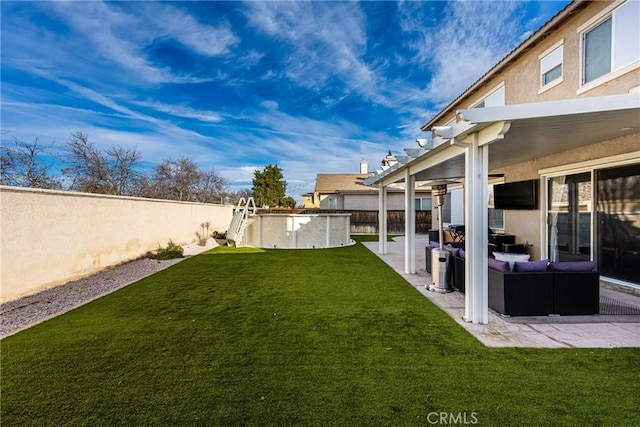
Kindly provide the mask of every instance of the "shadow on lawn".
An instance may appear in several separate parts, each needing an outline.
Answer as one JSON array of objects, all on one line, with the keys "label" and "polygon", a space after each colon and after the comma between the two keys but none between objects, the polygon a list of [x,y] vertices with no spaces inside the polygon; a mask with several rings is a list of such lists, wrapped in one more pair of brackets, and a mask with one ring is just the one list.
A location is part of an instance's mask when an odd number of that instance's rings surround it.
[{"label": "shadow on lawn", "polygon": [[203,255],[234,255],[249,254],[264,253],[267,251],[261,248],[247,247],[241,247],[239,248],[231,246],[219,246],[200,254]]}]

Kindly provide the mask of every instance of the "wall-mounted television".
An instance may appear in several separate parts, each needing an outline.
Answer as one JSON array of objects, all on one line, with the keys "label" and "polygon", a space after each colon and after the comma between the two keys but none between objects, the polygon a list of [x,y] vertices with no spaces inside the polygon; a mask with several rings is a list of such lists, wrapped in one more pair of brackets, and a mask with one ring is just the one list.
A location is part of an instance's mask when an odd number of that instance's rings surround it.
[{"label": "wall-mounted television", "polygon": [[496,209],[509,210],[533,210],[538,209],[538,196],[539,180],[527,180],[494,185],[494,206]]}]

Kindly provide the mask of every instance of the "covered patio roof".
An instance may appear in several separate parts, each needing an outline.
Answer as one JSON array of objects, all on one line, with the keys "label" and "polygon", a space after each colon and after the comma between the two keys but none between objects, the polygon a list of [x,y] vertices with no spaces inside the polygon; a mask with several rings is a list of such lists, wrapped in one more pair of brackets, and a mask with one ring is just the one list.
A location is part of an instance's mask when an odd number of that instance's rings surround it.
[{"label": "covered patio roof", "polygon": [[[586,146],[640,132],[640,92],[619,95],[563,100],[472,109],[462,109],[457,112],[457,122],[451,126],[431,128],[432,138],[419,149],[405,149],[407,155],[397,164],[366,179],[363,184],[378,186],[380,211],[386,213],[386,194],[388,185],[403,181],[409,182],[464,178],[465,192],[465,217],[468,260],[465,273],[468,290],[465,296],[465,320],[475,323],[488,323],[487,282],[487,243],[488,238],[487,199],[489,171],[494,171],[506,166]],[[412,184],[405,194],[406,230],[405,273],[415,273],[414,191]],[[386,215],[381,214],[379,252],[386,254],[386,226],[383,222]]]},{"label": "covered patio roof", "polygon": [[[419,157],[409,157],[406,162],[365,180],[365,184],[370,185],[403,181],[406,169],[410,169],[417,181],[458,178],[465,177],[465,142],[472,133],[483,133],[500,137],[480,145],[490,144],[488,169],[494,170],[508,165],[546,156],[635,133],[640,132],[640,93],[597,97],[459,110],[457,114],[459,121],[449,129],[433,127],[432,150],[420,150]],[[411,152],[416,150],[406,149]]]}]

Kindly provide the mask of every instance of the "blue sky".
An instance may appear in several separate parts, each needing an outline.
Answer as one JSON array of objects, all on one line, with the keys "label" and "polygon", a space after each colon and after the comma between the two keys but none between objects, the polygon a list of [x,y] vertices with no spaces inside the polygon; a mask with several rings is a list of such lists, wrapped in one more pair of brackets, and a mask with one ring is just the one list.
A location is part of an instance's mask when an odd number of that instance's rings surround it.
[{"label": "blue sky", "polygon": [[141,2],[60,1],[22,2],[1,1],[1,100],[2,140],[5,145],[15,138],[63,147],[73,132],[84,132],[100,149],[113,146],[138,147],[147,166],[158,165],[164,158],[191,157],[204,169],[213,168],[231,182],[231,189],[250,188],[254,170],[278,163],[288,183],[288,194],[299,199],[300,194],[312,190],[316,173],[358,173],[360,160],[367,159],[370,170],[376,169],[387,151],[403,155],[403,147],[414,147],[422,125],[568,3],[547,1],[363,2]]}]

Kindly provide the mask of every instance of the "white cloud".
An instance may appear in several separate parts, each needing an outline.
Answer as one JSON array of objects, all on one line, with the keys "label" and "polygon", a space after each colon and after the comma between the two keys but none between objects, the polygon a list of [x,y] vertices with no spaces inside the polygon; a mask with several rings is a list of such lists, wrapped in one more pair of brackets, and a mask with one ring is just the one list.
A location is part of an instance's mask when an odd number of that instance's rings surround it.
[{"label": "white cloud", "polygon": [[523,30],[518,14],[524,3],[503,1],[497,2],[456,1],[449,4],[444,10],[444,14],[436,18],[428,25],[416,20],[412,15],[415,5],[411,3],[402,4],[400,9],[403,13],[402,28],[410,35],[408,45],[417,52],[413,59],[414,65],[423,69],[431,75],[425,88],[424,95],[432,102],[441,107],[450,102],[486,72],[521,41]]},{"label": "white cloud", "polygon": [[156,31],[166,37],[173,38],[198,53],[209,56],[218,56],[228,54],[233,46],[237,44],[239,40],[232,31],[229,24],[223,19],[220,24],[216,27],[199,23],[190,15],[180,9],[157,2],[143,4],[144,14],[150,22],[154,22]]},{"label": "white cloud", "polygon": [[[176,72],[167,65],[153,63],[149,58],[146,50],[156,42],[168,39],[174,40],[196,53],[209,56],[217,56],[229,54],[231,48],[239,42],[226,21],[222,20],[218,26],[205,25],[198,22],[191,16],[179,9],[156,2],[126,3],[127,9],[123,8],[117,3],[90,2],[45,2],[40,5],[73,31],[72,35],[63,39],[55,36],[50,37],[51,46],[49,52],[68,57],[70,61],[79,63],[82,61],[99,62],[105,67],[118,67],[128,71],[126,78],[131,85],[133,79],[153,84],[162,83],[194,83],[219,79],[216,74],[204,77],[193,77],[181,72]],[[51,61],[50,57],[46,64],[56,62],[65,63],[65,61]],[[79,54],[91,51],[91,55]],[[61,70],[64,75],[68,72]]]},{"label": "white cloud", "polygon": [[362,57],[366,54],[367,45],[366,30],[366,18],[357,3],[331,2],[327,3],[285,2],[248,2],[246,16],[250,24],[260,31],[283,42],[281,49],[286,52],[284,74],[299,86],[317,90],[325,85],[329,79],[335,78],[366,98],[374,98],[377,78]]},{"label": "white cloud", "polygon": [[213,111],[192,108],[186,105],[178,105],[166,104],[151,100],[147,100],[142,102],[137,101],[132,102],[133,104],[152,109],[156,111],[165,113],[175,117],[190,119],[194,119],[202,122],[211,123],[217,123],[223,121],[222,115]]}]

